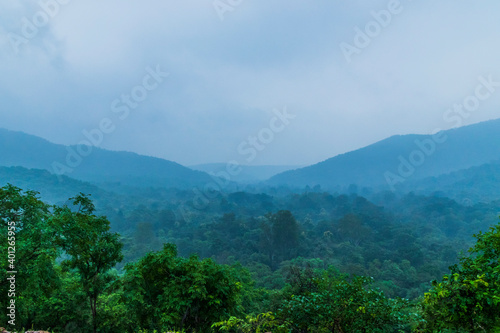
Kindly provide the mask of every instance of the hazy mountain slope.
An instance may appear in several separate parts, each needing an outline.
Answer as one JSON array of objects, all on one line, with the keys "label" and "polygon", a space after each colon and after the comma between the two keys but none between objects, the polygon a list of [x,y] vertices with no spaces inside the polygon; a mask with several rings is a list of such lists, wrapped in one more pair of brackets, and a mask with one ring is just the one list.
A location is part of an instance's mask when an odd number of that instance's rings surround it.
[{"label": "hazy mountain slope", "polygon": [[412,191],[418,194],[429,195],[433,194],[448,197],[464,204],[472,204],[478,202],[483,202],[500,201],[500,161],[457,171],[436,177],[431,177],[416,181],[412,181],[401,185],[396,188],[400,191],[407,192]]},{"label": "hazy mountain slope", "polygon": [[[300,168],[297,166],[267,165],[249,166],[245,165],[246,166],[240,166],[241,170],[237,175],[231,177],[232,181],[243,183],[253,183],[263,181],[268,179],[280,173],[290,170]],[[202,164],[198,165],[190,166],[191,169],[206,172],[210,174],[217,174],[226,171],[227,167],[227,163],[211,163],[209,164]]]},{"label": "hazy mountain slope", "polygon": [[66,202],[71,197],[73,197],[79,193],[91,194],[94,199],[103,199],[110,195],[100,188],[89,183],[77,180],[64,176],[58,177],[45,170],[35,169],[28,169],[21,167],[0,167],[0,187],[11,184],[24,190],[31,190],[39,192],[44,201],[54,204],[58,204]]},{"label": "hazy mountain slope", "polygon": [[91,153],[85,157],[80,156],[76,146],[68,147],[51,143],[41,138],[23,133],[0,129],[0,166],[20,166],[28,168],[44,169],[56,174],[63,170],[64,174],[77,179],[95,182],[119,182],[126,185],[141,186],[188,187],[196,185],[203,185],[208,182],[212,181],[210,176],[202,172],[192,170],[174,162],[158,158],[143,156],[128,152],[115,152],[93,147]]},{"label": "hazy mountain slope", "polygon": [[[484,164],[500,158],[500,119],[451,130],[444,131],[437,143],[430,135],[414,135],[394,136],[358,150],[337,156],[320,163],[304,168],[279,174],[269,180],[269,185],[286,185],[302,187],[308,185],[313,186],[319,184],[324,187],[329,188],[354,184],[362,186],[388,187],[387,176],[396,177],[398,181],[404,181],[420,179],[439,175]],[[426,142],[426,148],[422,148],[416,142]],[[417,163],[411,165],[410,160]]]}]

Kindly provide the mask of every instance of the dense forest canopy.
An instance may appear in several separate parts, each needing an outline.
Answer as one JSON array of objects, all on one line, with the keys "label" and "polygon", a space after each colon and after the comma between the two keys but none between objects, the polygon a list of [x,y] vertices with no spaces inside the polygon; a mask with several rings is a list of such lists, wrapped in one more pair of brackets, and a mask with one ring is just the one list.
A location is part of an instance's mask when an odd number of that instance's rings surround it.
[{"label": "dense forest canopy", "polygon": [[258,1],[242,0],[176,1],[23,0],[1,2],[0,21],[0,333],[475,333],[500,333],[500,66],[500,1]]},{"label": "dense forest canopy", "polygon": [[[45,203],[36,193],[8,185],[0,189],[0,217],[6,236],[11,221],[15,222],[16,264],[20,271],[16,276],[16,328],[38,327],[55,332],[154,332],[178,331],[195,332],[323,332],[439,332],[447,330],[470,332],[492,332],[500,327],[496,314],[500,308],[498,254],[500,250],[497,206],[493,203],[464,206],[448,198],[383,193],[373,196],[373,202],[357,194],[337,195],[319,191],[296,193],[277,191],[273,194],[256,194],[245,192],[217,193],[202,211],[193,207],[190,193],[178,190],[145,189],[131,197],[123,196],[94,198],[81,194],[56,207]],[[9,287],[7,269],[2,269],[1,292],[7,294]],[[6,238],[1,242],[2,251],[7,252],[8,243]],[[5,256],[1,266],[6,268],[9,263]],[[7,308],[6,297],[0,306]]]}]

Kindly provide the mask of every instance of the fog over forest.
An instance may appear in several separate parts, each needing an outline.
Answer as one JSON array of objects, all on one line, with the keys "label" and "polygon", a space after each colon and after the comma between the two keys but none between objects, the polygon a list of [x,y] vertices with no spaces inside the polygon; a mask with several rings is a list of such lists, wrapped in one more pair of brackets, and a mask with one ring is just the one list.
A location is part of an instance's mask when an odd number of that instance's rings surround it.
[{"label": "fog over forest", "polygon": [[380,1],[252,1],[238,0],[125,2],[121,1],[24,0],[0,3],[0,309],[0,332],[132,332],[136,333],[267,332],[407,332],[500,332],[500,66],[498,2],[384,0]]}]

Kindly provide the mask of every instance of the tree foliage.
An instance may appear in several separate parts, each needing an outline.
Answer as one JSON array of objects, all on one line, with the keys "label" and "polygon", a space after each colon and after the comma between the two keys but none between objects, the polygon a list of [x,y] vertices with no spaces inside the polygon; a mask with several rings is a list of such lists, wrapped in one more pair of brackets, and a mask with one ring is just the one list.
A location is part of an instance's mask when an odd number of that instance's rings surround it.
[{"label": "tree foliage", "polygon": [[106,217],[99,217],[94,215],[95,207],[91,200],[86,196],[82,194],[71,199],[74,206],[78,207],[76,213],[68,207],[56,207],[52,221],[57,231],[55,242],[65,253],[69,258],[62,261],[62,268],[77,270],[84,291],[88,298],[92,315],[93,329],[95,333],[98,326],[97,320],[98,302],[99,297],[108,287],[115,278],[109,271],[124,258],[121,253],[122,246],[117,233],[111,233],[109,222]]},{"label": "tree foliage", "polygon": [[500,223],[486,232],[475,235],[477,242],[469,251],[469,256],[465,256],[460,259],[460,264],[451,267],[451,273],[444,276],[441,282],[434,281],[432,289],[425,295],[423,306],[426,321],[425,326],[427,331],[436,332],[447,329],[452,331],[473,332],[500,332]]},{"label": "tree foliage", "polygon": [[[0,261],[1,265],[0,274],[0,307],[5,310],[10,299],[15,299],[18,316],[16,318],[16,328],[30,325],[36,322],[40,314],[40,308],[36,306],[37,301],[47,299],[58,285],[58,277],[54,269],[54,262],[59,252],[53,244],[54,230],[50,225],[50,206],[40,201],[35,192],[29,191],[23,192],[21,189],[8,185],[0,189],[0,227],[1,231],[0,244]],[[14,292],[15,297],[8,298],[10,287],[7,278],[13,275],[8,271],[14,271],[16,288]],[[8,256],[9,252],[13,255],[10,260]]]},{"label": "tree foliage", "polygon": [[[0,239],[0,251],[7,254],[11,237],[15,237],[17,330],[29,327],[55,332],[172,332],[294,332],[429,332],[495,332],[499,330],[500,278],[499,260],[500,248],[500,225],[476,236],[476,243],[440,282],[435,282],[420,304],[394,296],[416,299],[431,287],[426,282],[441,276],[455,259],[458,249],[464,247],[466,231],[485,225],[492,213],[490,206],[463,207],[447,199],[418,197],[412,194],[398,200],[388,195],[390,214],[362,197],[319,193],[288,194],[278,199],[269,195],[240,192],[218,197],[211,201],[204,212],[188,211],[186,216],[176,216],[171,200],[187,195],[173,191],[155,190],[153,198],[121,202],[118,206],[98,199],[99,211],[88,196],[81,194],[73,198],[64,206],[50,206],[39,200],[38,194],[8,185],[0,189],[0,227],[5,236]],[[7,277],[10,263],[6,256],[1,256],[0,293],[7,294]],[[113,217],[114,227],[123,227],[119,234],[111,231],[111,223],[101,214],[103,210]],[[0,296],[0,305],[6,309],[7,299]],[[126,259],[122,265],[122,242]],[[0,326],[7,326],[0,318]]]},{"label": "tree foliage", "polygon": [[231,269],[227,267],[218,265],[212,259],[199,260],[196,256],[192,256],[188,259],[178,257],[175,245],[166,243],[162,251],[148,253],[136,263],[127,265],[124,286],[128,303],[132,309],[136,322],[143,328],[154,330],[184,329],[189,330],[195,329],[201,332],[208,332],[213,323],[229,317],[239,311],[240,300],[239,295],[240,285]]}]

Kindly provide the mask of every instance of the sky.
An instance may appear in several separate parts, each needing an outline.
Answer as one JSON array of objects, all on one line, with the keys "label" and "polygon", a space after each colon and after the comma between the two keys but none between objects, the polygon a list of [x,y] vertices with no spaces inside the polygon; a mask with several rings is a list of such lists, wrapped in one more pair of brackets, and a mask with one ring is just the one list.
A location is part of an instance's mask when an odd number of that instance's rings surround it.
[{"label": "sky", "polygon": [[[184,165],[236,161],[241,164],[260,165],[308,165],[370,144],[393,135],[413,133],[428,134],[438,130],[500,118],[500,1],[364,0],[273,0],[158,0],[142,1],[120,0],[58,0],[20,1],[0,0],[0,127],[36,135],[58,144],[90,143],[111,150],[125,150],[175,161]],[[457,111],[456,105],[465,106],[467,111]]]}]

